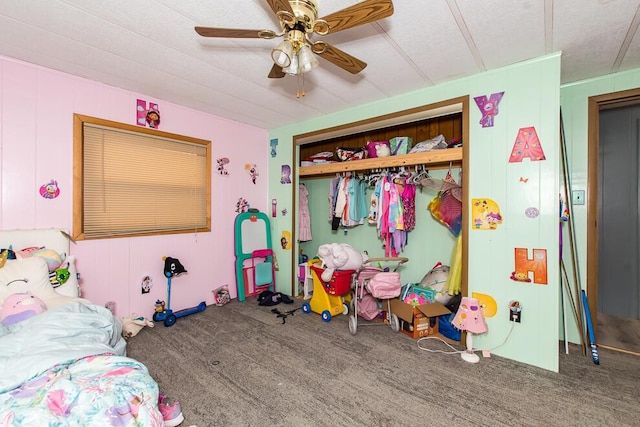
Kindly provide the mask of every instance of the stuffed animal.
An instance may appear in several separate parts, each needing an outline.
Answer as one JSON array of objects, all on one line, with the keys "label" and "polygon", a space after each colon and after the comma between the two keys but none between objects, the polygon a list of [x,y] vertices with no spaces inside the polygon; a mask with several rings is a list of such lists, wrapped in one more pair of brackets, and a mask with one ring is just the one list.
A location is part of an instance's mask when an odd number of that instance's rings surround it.
[{"label": "stuffed animal", "polygon": [[28,293],[16,293],[8,296],[2,304],[0,308],[0,321],[3,325],[8,326],[37,315],[47,310],[46,304],[39,298],[27,292]]},{"label": "stuffed animal", "polygon": [[142,316],[138,316],[134,314],[130,317],[124,317],[122,320],[122,336],[125,338],[130,338],[138,334],[140,330],[146,326],[153,328],[154,327],[154,323],[148,319]]},{"label": "stuffed animal", "polygon": [[67,282],[71,274],[69,270],[69,264],[58,267],[54,272],[49,273],[49,279],[52,286],[56,288]]},{"label": "stuffed animal", "polygon": [[439,262],[424,276],[420,283],[422,287],[428,287],[436,291],[435,300],[446,306],[453,296],[449,294],[445,288],[449,276],[450,268],[449,266],[443,265]]},{"label": "stuffed animal", "polygon": [[366,254],[360,252],[347,243],[332,243],[321,245],[318,249],[318,256],[322,262],[322,264],[325,269],[320,278],[325,282],[329,282],[334,274],[335,270],[357,270],[365,263],[368,258]]},{"label": "stuffed animal", "polygon": [[54,272],[63,262],[66,258],[66,253],[59,253],[54,250],[45,247],[31,252],[31,256],[34,257],[38,256],[44,258],[47,263],[48,267],[50,273]]}]

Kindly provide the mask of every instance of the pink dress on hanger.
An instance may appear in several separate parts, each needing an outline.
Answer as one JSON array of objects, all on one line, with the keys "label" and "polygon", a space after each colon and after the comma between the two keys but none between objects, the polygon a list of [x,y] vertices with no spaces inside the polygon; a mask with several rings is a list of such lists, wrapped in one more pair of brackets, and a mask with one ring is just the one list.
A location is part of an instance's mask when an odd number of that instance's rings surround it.
[{"label": "pink dress on hanger", "polygon": [[299,203],[299,221],[298,240],[302,242],[312,240],[311,228],[310,211],[308,205],[308,190],[304,184],[299,184],[299,195],[298,199]]}]

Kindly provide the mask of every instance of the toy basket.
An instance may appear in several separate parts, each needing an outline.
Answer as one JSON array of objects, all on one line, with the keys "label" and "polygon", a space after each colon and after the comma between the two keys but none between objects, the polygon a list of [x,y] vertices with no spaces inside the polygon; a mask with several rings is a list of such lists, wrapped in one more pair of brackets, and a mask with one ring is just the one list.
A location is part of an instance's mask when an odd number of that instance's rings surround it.
[{"label": "toy basket", "polygon": [[314,271],[321,282],[327,294],[334,295],[344,295],[350,292],[352,280],[352,276],[355,270],[347,270],[335,271],[329,282],[324,282],[321,278],[324,269],[313,265],[309,267]]}]

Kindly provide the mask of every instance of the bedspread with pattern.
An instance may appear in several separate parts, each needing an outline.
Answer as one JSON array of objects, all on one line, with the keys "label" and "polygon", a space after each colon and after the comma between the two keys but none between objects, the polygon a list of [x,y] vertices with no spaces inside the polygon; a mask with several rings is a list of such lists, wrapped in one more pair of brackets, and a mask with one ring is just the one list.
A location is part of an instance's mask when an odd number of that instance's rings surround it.
[{"label": "bedspread with pattern", "polygon": [[119,426],[163,426],[162,416],[158,409],[158,386],[142,363],[126,356],[119,343],[119,330],[108,310],[98,306],[76,303],[56,308],[8,327],[0,326],[0,427]]}]

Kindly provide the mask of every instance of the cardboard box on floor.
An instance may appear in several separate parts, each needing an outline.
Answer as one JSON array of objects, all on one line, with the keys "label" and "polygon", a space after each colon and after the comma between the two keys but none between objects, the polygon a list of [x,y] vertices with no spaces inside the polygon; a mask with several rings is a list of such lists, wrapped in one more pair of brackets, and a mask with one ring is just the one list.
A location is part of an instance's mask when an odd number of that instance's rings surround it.
[{"label": "cardboard box on floor", "polygon": [[401,332],[415,339],[431,335],[438,334],[438,316],[449,314],[452,312],[442,304],[437,302],[416,306],[406,303],[398,299],[394,299],[390,301],[391,305],[391,312],[399,317],[400,323],[400,332]]}]

